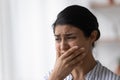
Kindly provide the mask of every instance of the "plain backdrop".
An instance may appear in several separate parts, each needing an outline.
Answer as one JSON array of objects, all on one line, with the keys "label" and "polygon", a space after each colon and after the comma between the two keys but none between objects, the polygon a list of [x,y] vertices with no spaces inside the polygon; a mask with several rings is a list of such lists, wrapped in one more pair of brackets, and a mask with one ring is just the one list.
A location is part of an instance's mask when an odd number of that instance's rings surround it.
[{"label": "plain backdrop", "polygon": [[[42,80],[43,75],[53,67],[55,60],[55,52],[54,37],[52,29],[52,25],[55,20],[58,13],[67,6],[69,5],[76,4],[84,6],[88,8],[92,11],[94,12],[97,17],[100,24],[101,36],[101,40],[104,39],[111,38],[109,39],[114,39],[116,35],[115,31],[113,29],[113,25],[119,25],[120,18],[115,19],[115,20],[111,17],[103,15],[104,13],[108,14],[108,12],[105,12],[101,10],[101,12],[100,12],[96,10],[92,10],[89,3],[92,1],[97,1],[100,3],[107,3],[107,0],[57,0],[0,0],[0,80]],[[108,41],[105,45],[101,43],[99,43],[96,47],[94,52],[95,58],[100,60],[100,62],[110,69],[114,71],[116,66],[117,66],[117,60],[115,59],[119,58],[119,50],[120,44],[118,44],[119,42],[115,43],[114,40],[112,44],[111,43],[110,45]],[[113,65],[110,64],[111,60]],[[115,14],[114,12],[113,15]]]}]

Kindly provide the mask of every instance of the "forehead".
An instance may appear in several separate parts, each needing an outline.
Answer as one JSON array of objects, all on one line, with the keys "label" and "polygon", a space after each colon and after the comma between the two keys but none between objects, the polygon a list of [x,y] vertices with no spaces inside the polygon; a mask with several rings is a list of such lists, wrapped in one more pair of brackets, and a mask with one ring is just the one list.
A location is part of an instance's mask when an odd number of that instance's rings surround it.
[{"label": "forehead", "polygon": [[55,28],[55,34],[63,34],[76,33],[77,34],[79,32],[83,32],[81,30],[74,26],[68,25],[57,25]]}]

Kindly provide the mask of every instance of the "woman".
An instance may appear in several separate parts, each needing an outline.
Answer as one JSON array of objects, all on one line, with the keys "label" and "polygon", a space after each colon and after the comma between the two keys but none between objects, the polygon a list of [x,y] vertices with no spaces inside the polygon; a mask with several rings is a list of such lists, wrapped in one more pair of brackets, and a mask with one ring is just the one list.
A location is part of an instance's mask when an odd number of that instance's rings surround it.
[{"label": "woman", "polygon": [[55,65],[53,69],[49,74],[45,76],[45,80],[120,80],[120,77],[116,75],[105,67],[100,64],[100,62],[95,60],[92,53],[92,50],[94,46],[94,43],[98,40],[100,36],[100,32],[98,28],[98,23],[96,18],[89,10],[84,7],[76,5],[71,5],[73,6],[69,6],[59,13],[55,22],[53,25],[53,29],[55,37],[56,45],[56,52],[57,58],[56,56],[56,61]]}]

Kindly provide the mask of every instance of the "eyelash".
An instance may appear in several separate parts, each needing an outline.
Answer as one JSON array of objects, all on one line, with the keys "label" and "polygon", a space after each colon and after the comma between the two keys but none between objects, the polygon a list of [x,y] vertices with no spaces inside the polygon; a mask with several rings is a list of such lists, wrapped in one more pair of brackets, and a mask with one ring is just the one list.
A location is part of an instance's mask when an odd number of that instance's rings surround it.
[{"label": "eyelash", "polygon": [[61,40],[59,38],[55,38],[56,41]]},{"label": "eyelash", "polygon": [[76,37],[66,37],[69,39],[76,39]]},{"label": "eyelash", "polygon": [[[76,39],[76,37],[68,37],[65,39]],[[55,38],[56,41],[60,41],[62,39],[58,38]]]}]

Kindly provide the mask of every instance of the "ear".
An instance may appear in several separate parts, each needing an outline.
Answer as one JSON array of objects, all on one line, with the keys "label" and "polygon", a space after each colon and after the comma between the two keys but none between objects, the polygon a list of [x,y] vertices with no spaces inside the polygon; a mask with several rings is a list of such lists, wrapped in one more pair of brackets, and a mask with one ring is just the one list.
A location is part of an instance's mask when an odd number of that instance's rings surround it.
[{"label": "ear", "polygon": [[89,38],[90,38],[92,43],[95,42],[97,37],[98,33],[95,29],[91,34]]}]

